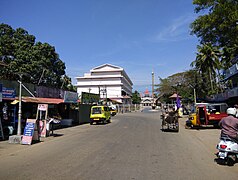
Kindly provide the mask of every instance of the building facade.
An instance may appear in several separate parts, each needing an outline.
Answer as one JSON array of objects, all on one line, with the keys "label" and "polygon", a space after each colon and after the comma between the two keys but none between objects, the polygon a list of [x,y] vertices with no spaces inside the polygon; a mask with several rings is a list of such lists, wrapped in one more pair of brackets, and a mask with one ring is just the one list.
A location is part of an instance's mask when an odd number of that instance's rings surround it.
[{"label": "building facade", "polygon": [[76,85],[77,89],[77,93],[80,95],[84,92],[99,94],[101,99],[105,98],[109,98],[119,103],[127,104],[131,104],[132,88],[133,84],[126,72],[121,67],[109,64],[104,64],[90,70],[90,73],[85,73],[83,77],[76,77],[77,83]]},{"label": "building facade", "polygon": [[146,91],[141,95],[141,104],[144,106],[152,106],[153,102],[152,94],[151,96],[148,89],[144,90]]},{"label": "building facade", "polygon": [[214,101],[226,102],[231,105],[238,104],[238,56],[235,57],[235,58],[231,60],[232,66],[224,71],[223,76],[224,74],[224,78],[223,83],[224,83],[226,88],[224,92],[222,93],[213,95],[213,97],[209,100]]}]

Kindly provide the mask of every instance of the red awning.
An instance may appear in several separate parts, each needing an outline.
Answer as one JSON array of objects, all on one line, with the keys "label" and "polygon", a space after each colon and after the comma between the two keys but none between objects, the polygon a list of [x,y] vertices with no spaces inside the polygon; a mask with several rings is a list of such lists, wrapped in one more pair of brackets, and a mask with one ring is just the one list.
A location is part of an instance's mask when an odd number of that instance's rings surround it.
[{"label": "red awning", "polygon": [[32,97],[22,97],[22,101],[24,102],[35,103],[40,103],[44,104],[42,103],[49,104],[59,104],[64,102],[64,100],[59,98],[44,98],[34,97],[36,98]]}]

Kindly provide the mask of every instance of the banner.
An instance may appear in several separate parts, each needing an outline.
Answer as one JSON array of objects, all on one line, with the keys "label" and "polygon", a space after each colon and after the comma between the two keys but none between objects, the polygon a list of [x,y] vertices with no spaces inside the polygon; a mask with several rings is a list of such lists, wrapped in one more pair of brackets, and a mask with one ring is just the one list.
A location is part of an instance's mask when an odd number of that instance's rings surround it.
[{"label": "banner", "polygon": [[46,120],[40,120],[39,123],[40,131],[39,134],[40,132],[40,137],[46,137]]},{"label": "banner", "polygon": [[100,99],[100,95],[98,94],[89,93],[85,92],[82,92],[81,99],[81,103],[83,104],[87,104],[98,103]]},{"label": "banner", "polygon": [[181,106],[181,102],[179,97],[177,93],[176,102],[176,104],[178,110]]}]

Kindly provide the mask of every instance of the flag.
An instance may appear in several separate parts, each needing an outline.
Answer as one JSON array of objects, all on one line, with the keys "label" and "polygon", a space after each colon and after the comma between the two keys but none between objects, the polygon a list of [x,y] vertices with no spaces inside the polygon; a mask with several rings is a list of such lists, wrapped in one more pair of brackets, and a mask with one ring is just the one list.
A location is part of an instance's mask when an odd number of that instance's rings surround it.
[{"label": "flag", "polygon": [[181,102],[179,97],[177,93],[176,102],[176,104],[178,110],[181,106]]}]

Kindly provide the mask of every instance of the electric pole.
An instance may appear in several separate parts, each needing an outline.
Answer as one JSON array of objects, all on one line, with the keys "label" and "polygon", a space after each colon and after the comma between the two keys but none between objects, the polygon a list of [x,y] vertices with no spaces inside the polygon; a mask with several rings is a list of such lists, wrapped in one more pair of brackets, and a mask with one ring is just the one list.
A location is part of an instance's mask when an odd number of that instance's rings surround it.
[{"label": "electric pole", "polygon": [[154,107],[154,72],[152,70],[152,107]]}]

